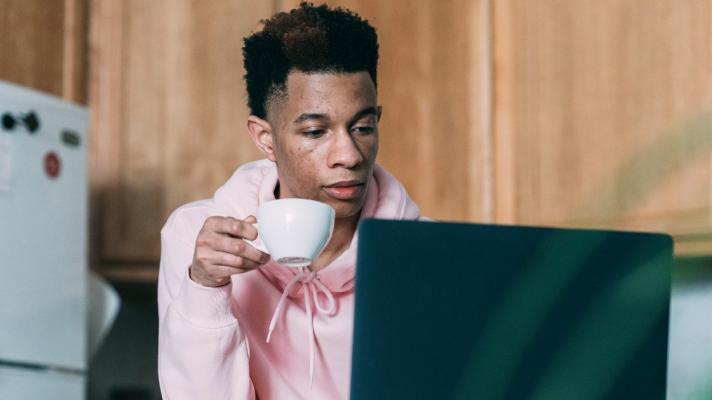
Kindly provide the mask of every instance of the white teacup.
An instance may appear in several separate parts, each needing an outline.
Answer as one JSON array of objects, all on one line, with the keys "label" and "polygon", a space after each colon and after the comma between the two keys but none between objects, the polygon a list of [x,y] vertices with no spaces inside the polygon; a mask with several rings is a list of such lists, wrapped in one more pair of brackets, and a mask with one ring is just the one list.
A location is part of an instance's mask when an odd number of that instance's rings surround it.
[{"label": "white teacup", "polygon": [[256,241],[247,241],[259,250],[269,254],[276,261],[288,267],[307,267],[316,259],[326,246],[332,235],[335,217],[335,210],[330,206],[324,203],[312,200],[291,198],[270,201],[260,206],[257,211],[257,222],[255,226],[259,232]]}]

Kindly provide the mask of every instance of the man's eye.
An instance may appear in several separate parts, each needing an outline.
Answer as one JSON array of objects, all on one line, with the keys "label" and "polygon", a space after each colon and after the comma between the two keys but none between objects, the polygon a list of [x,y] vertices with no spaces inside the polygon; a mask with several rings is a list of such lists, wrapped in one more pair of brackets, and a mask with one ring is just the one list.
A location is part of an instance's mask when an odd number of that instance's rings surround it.
[{"label": "man's eye", "polygon": [[371,126],[357,126],[359,127],[354,127],[353,130],[354,131],[357,133],[364,134],[369,134],[374,132],[375,131],[375,127]]},{"label": "man's eye", "polygon": [[326,131],[323,129],[313,129],[302,132],[304,135],[309,138],[316,138],[320,137],[324,135]]}]

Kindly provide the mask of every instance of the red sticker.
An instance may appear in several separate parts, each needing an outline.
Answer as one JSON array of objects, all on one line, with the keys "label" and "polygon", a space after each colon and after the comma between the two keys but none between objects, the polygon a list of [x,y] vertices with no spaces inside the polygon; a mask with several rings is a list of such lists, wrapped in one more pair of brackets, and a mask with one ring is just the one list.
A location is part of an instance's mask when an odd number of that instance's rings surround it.
[{"label": "red sticker", "polygon": [[44,160],[44,169],[46,174],[51,178],[56,178],[59,176],[61,168],[61,162],[59,156],[54,152],[50,152],[45,155]]}]

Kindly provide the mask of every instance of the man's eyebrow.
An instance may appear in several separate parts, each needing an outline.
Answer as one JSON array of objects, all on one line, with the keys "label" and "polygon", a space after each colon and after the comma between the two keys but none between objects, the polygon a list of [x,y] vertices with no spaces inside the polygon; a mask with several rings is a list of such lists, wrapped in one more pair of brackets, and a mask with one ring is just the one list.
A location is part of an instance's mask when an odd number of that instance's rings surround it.
[{"label": "man's eyebrow", "polygon": [[[293,124],[298,124],[310,120],[329,120],[328,115],[319,113],[303,113],[296,118],[293,122]],[[369,106],[357,112],[351,120],[351,124],[355,122],[367,115],[373,115],[377,117],[379,114],[379,108],[374,106]]]},{"label": "man's eyebrow", "polygon": [[329,119],[327,115],[326,114],[314,113],[303,113],[293,121],[293,124],[297,124],[310,120],[327,120]]},{"label": "man's eyebrow", "polygon": [[365,116],[370,115],[372,115],[378,117],[379,113],[379,107],[372,106],[363,109],[355,114],[350,123],[354,123]]}]

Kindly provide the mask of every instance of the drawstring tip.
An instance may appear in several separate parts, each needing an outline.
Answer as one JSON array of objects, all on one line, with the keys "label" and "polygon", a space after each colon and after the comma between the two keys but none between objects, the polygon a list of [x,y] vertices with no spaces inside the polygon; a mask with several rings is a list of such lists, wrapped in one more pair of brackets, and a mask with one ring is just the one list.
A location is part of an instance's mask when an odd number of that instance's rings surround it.
[{"label": "drawstring tip", "polygon": [[[271,335],[276,326],[288,296],[292,287],[298,283],[302,283],[304,300],[308,325],[309,347],[309,388],[312,389],[315,371],[315,349],[316,341],[314,329],[314,322],[312,306],[315,306],[318,313],[328,315],[332,315],[336,309],[336,303],[334,297],[329,288],[319,281],[315,272],[309,272],[307,268],[302,268],[303,269],[289,281],[283,290],[274,312],[268,328],[268,333],[266,339],[266,343],[270,343]],[[323,307],[318,296],[319,292],[326,296],[327,302],[327,307]]]}]

